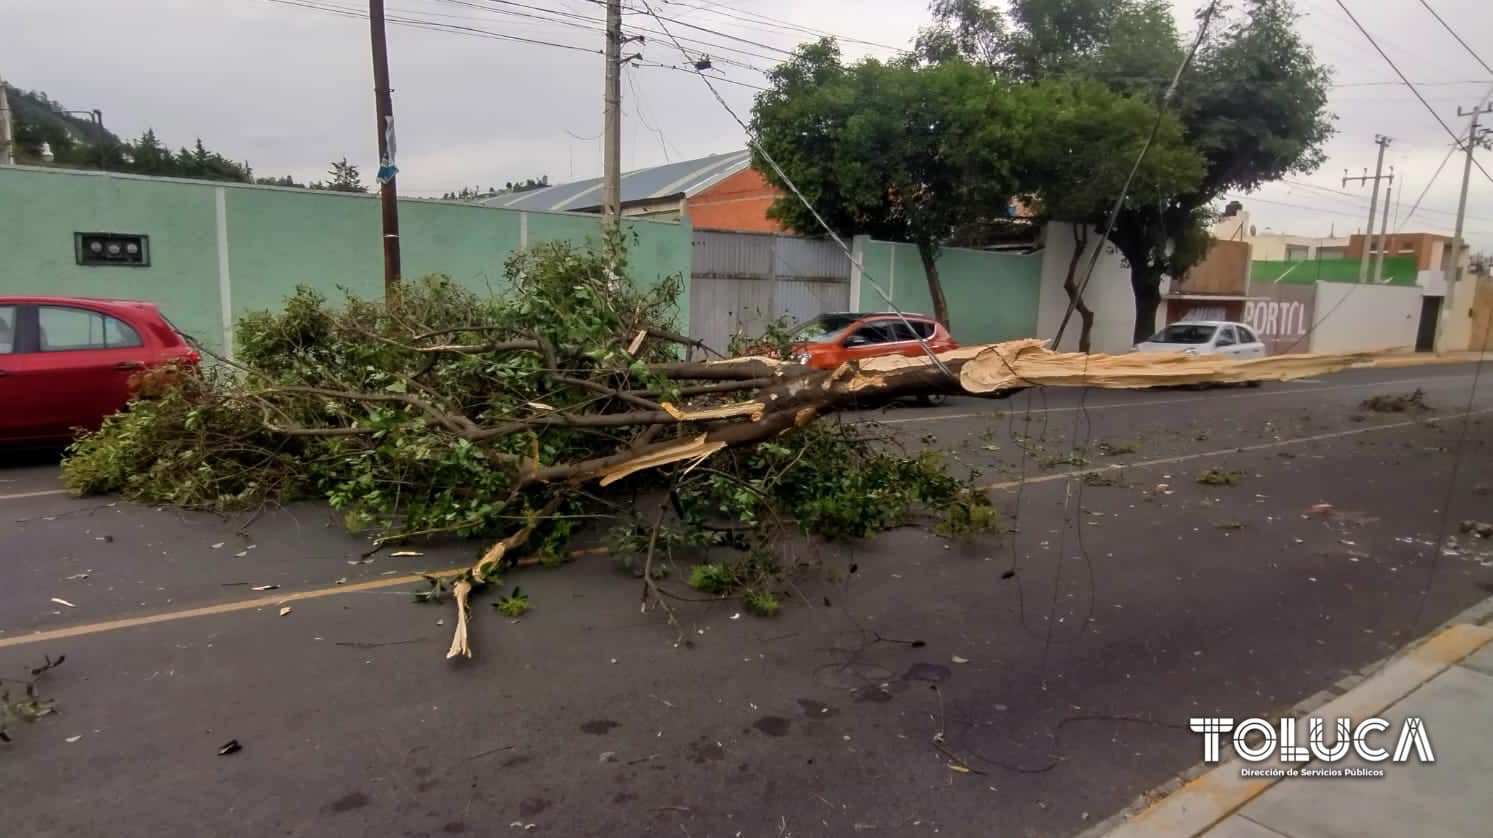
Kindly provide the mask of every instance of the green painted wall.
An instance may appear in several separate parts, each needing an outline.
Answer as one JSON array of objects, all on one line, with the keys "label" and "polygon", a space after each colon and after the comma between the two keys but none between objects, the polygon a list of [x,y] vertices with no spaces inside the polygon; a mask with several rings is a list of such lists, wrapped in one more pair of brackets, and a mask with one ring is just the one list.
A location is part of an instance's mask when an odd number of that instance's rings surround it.
[{"label": "green painted wall", "polygon": [[[949,306],[952,333],[957,341],[965,344],[984,343],[1033,336],[1036,332],[1042,268],[1042,254],[1019,255],[946,247],[938,259],[939,274]],[[933,308],[922,263],[915,246],[870,240],[866,243],[859,305],[862,310],[885,310],[887,306],[868,280],[874,280],[890,293],[896,306],[903,311],[932,314]]]},{"label": "green painted wall", "polygon": [[[160,304],[165,314],[182,329],[221,349],[214,193],[213,186],[0,167],[0,293],[149,299]],[[150,267],[82,266],[75,264],[74,232],[139,233],[149,235]]]},{"label": "green painted wall", "polygon": [[[335,300],[346,290],[363,297],[381,296],[383,275],[379,205],[376,197],[55,170],[0,168],[0,294],[44,293],[135,298],[156,301],[181,328],[216,348],[223,348],[217,221],[217,191],[223,189],[232,318],[255,309],[276,308],[299,284],[315,288]],[[557,213],[534,213],[412,199],[400,202],[402,261],[406,278],[441,272],[473,290],[502,291],[504,261],[520,248],[526,227],[529,242],[566,240],[581,244],[600,241],[600,220],[597,216]],[[687,327],[687,285],[693,235],[688,225],[635,219],[624,223],[630,241],[629,274],[647,286],[676,273],[687,283],[678,318],[681,329]],[[150,236],[152,266],[144,268],[76,266],[72,242],[74,232],[140,233]]]},{"label": "green painted wall", "polygon": [[[1257,260],[1250,263],[1250,281],[1256,283],[1310,284],[1319,281],[1358,283],[1360,264],[1359,259],[1316,259],[1303,261]],[[1416,256],[1390,256],[1384,259],[1383,276],[1384,284],[1409,286],[1416,284],[1418,276]],[[1372,278],[1374,265],[1371,259],[1369,272]]]}]

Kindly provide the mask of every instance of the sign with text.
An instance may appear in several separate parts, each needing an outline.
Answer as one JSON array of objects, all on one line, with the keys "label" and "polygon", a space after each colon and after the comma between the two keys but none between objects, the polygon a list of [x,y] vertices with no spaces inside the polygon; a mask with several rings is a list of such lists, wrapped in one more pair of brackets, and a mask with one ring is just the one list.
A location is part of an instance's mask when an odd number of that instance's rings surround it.
[{"label": "sign with text", "polygon": [[1310,352],[1308,336],[1313,325],[1315,294],[1315,286],[1311,284],[1301,285],[1253,283],[1250,289],[1251,296],[1263,298],[1245,302],[1243,319],[1257,334],[1266,345],[1270,355]]}]

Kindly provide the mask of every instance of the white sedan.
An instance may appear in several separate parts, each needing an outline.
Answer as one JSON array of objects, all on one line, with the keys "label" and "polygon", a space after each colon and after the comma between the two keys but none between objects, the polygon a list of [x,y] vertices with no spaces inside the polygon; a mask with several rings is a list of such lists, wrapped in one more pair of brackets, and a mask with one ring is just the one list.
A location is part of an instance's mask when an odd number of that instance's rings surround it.
[{"label": "white sedan", "polygon": [[1268,354],[1267,349],[1250,327],[1242,323],[1223,321],[1185,321],[1171,324],[1135,347],[1136,351],[1145,353],[1168,352],[1195,355],[1219,355],[1238,359],[1261,358]]}]

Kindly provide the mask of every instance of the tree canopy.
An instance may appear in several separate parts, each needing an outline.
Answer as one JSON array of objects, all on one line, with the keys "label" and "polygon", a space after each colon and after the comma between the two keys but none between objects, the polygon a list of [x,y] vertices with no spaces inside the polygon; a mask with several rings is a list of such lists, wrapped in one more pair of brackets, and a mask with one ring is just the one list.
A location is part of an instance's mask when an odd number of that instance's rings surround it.
[{"label": "tree canopy", "polygon": [[[835,226],[906,241],[915,240],[900,203],[888,199],[875,209],[862,200],[881,181],[889,198],[915,192],[939,203],[931,249],[1004,204],[981,185],[941,190],[936,180],[916,184],[919,168],[889,166],[907,148],[886,142],[849,143],[869,126],[897,122],[906,104],[889,89],[857,87],[844,79],[888,72],[934,87],[943,67],[977,105],[951,105],[953,116],[939,126],[960,124],[956,137],[941,129],[928,152],[940,172],[980,173],[991,161],[958,139],[992,134],[1005,155],[990,186],[1028,196],[1042,218],[1100,225],[1115,202],[1153,124],[1157,133],[1108,237],[1130,263],[1137,339],[1152,333],[1163,276],[1179,276],[1206,254],[1211,205],[1225,195],[1320,166],[1333,121],[1326,109],[1329,74],[1294,28],[1298,16],[1289,0],[1245,0],[1241,9],[1217,13],[1159,124],[1156,109],[1192,42],[1180,33],[1166,0],[1010,0],[1008,13],[980,0],[933,0],[933,23],[919,33],[913,59],[888,66],[869,62],[844,68],[832,43],[807,44],[772,74],[772,89],[759,95],[753,126],[768,149]],[[812,230],[786,200],[775,211],[792,229]],[[922,111],[913,103],[905,113],[923,115],[940,100],[925,97]],[[983,89],[970,75],[972,67],[984,72]]]}]

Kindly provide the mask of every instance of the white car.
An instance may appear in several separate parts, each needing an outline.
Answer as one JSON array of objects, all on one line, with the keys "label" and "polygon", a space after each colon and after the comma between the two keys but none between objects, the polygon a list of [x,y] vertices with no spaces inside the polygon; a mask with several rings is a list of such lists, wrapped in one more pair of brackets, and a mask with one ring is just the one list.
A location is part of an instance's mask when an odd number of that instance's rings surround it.
[{"label": "white car", "polygon": [[1220,355],[1238,359],[1262,358],[1268,354],[1267,349],[1250,327],[1242,323],[1223,321],[1184,321],[1171,324],[1135,347],[1136,351],[1146,353],[1168,352],[1195,355]]}]

